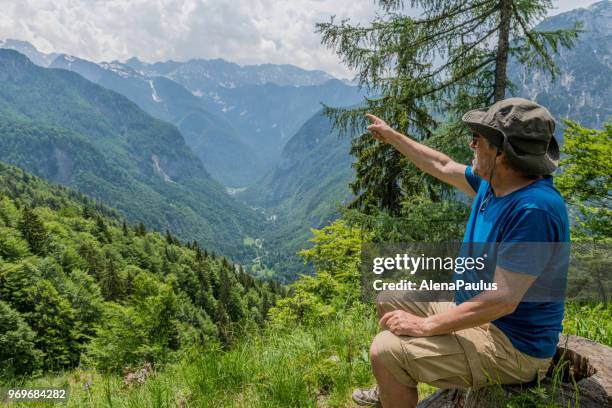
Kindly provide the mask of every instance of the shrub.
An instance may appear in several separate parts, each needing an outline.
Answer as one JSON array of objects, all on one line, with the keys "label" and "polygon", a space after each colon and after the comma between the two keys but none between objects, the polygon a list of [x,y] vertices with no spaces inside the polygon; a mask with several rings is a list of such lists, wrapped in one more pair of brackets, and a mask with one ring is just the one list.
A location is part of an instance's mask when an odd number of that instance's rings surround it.
[{"label": "shrub", "polygon": [[41,361],[42,353],[36,349],[34,343],[35,337],[35,333],[27,324],[20,314],[4,302],[0,301],[0,378],[8,378],[33,373],[37,371],[41,368]]}]

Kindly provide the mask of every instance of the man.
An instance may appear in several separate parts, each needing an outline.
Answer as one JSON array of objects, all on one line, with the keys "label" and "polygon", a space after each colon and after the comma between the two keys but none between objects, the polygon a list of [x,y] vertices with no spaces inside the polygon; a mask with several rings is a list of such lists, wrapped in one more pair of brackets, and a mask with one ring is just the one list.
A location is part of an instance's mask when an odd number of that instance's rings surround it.
[{"label": "man", "polygon": [[[564,312],[563,301],[535,302],[521,301],[529,288],[545,278],[546,266],[516,254],[505,259],[497,257],[493,278],[500,290],[483,292],[470,299],[456,292],[454,302],[415,302],[406,297],[378,302],[377,307],[383,331],[374,338],[370,351],[371,364],[378,386],[371,390],[358,390],[352,395],[355,402],[362,405],[381,405],[386,408],[416,406],[418,399],[416,386],[419,381],[441,388],[479,388],[488,382],[505,384],[528,382],[546,371],[555,352]],[[558,166],[559,148],[554,136],[554,120],[546,109],[536,103],[520,98],[511,98],[496,103],[488,108],[471,111],[462,117],[474,136],[470,144],[475,156],[470,167],[459,164],[440,152],[419,143],[394,130],[376,116],[366,115],[371,122],[368,129],[378,141],[392,145],[420,169],[453,186],[474,198],[463,242],[515,243],[528,242],[569,242],[569,223],[565,205],[550,176]]]}]

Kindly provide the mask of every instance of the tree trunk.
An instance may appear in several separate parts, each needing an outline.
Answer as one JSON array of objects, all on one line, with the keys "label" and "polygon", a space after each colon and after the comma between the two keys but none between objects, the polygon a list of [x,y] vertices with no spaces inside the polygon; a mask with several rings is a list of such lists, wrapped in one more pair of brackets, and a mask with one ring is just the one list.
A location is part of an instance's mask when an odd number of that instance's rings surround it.
[{"label": "tree trunk", "polygon": [[496,58],[495,74],[494,93],[494,101],[496,102],[504,99],[506,86],[506,74],[509,50],[509,38],[511,18],[511,12],[512,0],[500,0],[499,4],[500,10],[500,21],[498,43]]}]

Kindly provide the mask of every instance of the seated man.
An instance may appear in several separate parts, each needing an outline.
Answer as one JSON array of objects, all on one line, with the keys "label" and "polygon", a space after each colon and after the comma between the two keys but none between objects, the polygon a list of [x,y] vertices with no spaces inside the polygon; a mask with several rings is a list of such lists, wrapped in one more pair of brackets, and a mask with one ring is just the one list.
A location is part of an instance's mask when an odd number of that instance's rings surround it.
[{"label": "seated man", "polygon": [[[383,331],[374,338],[370,351],[371,364],[378,386],[371,390],[358,390],[352,395],[355,402],[362,405],[381,405],[386,408],[416,406],[418,399],[416,384],[422,382],[441,388],[478,388],[489,382],[501,384],[528,382],[545,373],[555,352],[564,312],[563,301],[531,302],[524,301],[523,295],[545,275],[546,268],[530,266],[531,259],[520,259],[518,264],[500,263],[498,259],[494,272],[494,281],[498,283],[498,291],[483,292],[468,300],[457,291],[454,302],[415,302],[405,297],[379,302],[377,307]],[[392,145],[422,170],[455,187],[474,198],[463,242],[474,243],[569,242],[569,225],[566,207],[550,176],[558,166],[559,148],[554,136],[554,120],[546,109],[533,102],[520,98],[511,98],[496,103],[489,108],[470,111],[462,119],[474,133],[470,146],[475,156],[470,167],[455,162],[445,155],[419,143],[394,130],[382,120],[372,115],[366,115],[372,123],[367,127],[376,139]]]}]

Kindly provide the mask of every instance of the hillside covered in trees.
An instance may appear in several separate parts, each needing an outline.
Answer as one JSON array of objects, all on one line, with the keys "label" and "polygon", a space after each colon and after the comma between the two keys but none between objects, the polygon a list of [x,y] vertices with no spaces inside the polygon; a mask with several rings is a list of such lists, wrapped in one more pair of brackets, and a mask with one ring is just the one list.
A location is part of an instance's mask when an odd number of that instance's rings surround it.
[{"label": "hillside covered in trees", "polygon": [[143,224],[129,225],[116,211],[101,205],[72,190],[50,184],[19,169],[0,163],[0,377],[4,379],[75,367],[84,361],[102,370],[119,371],[148,362],[159,366],[177,359],[182,351],[192,346],[213,343],[225,348],[241,335],[263,324],[268,310],[281,294],[280,287],[273,283],[258,282],[227,260],[203,249],[195,242],[182,243],[169,233],[148,232]]},{"label": "hillside covered in trees", "polygon": [[256,232],[259,218],[258,214],[226,194],[222,186],[211,177],[202,163],[187,146],[181,133],[173,125],[153,118],[124,96],[93,83],[70,71],[44,68],[35,65],[17,51],[0,49],[0,160],[20,167],[33,174],[75,189],[118,210],[134,223],[143,222],[147,227],[163,231],[167,229],[185,240],[196,240],[205,246],[238,260],[247,261],[253,253],[242,244],[244,238]]}]

